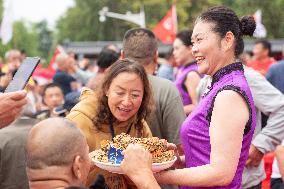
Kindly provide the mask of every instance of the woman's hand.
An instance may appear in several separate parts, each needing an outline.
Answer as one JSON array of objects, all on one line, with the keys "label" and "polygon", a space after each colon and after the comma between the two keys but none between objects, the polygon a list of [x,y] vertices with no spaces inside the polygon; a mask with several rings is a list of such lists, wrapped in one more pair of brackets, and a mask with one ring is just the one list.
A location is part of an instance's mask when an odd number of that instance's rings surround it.
[{"label": "woman's hand", "polygon": [[175,168],[182,169],[180,168],[185,168],[185,160],[184,156],[180,156],[179,153],[178,149],[176,145],[172,143],[167,143],[167,149],[170,150],[174,150],[175,155],[177,158],[177,159],[173,166]]}]

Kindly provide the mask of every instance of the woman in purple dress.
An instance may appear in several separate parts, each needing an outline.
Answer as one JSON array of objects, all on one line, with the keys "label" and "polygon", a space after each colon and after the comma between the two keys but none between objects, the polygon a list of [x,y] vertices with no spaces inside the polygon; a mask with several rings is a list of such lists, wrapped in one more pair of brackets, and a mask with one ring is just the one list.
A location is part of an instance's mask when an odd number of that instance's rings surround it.
[{"label": "woman in purple dress", "polygon": [[197,98],[196,89],[198,85],[201,78],[200,74],[197,71],[197,66],[196,61],[192,53],[192,44],[191,39],[192,31],[188,30],[182,30],[177,34],[173,44],[173,53],[176,63],[178,67],[178,71],[176,77],[175,84],[178,89],[183,101],[184,110],[187,115],[192,112],[192,111],[197,104]]},{"label": "woman in purple dress", "polygon": [[[208,90],[204,95],[200,103],[183,123],[180,133],[185,155],[177,163],[182,169],[171,170],[162,172],[155,175],[157,182],[153,179],[153,175],[149,174],[151,157],[142,148],[135,146],[130,146],[125,152],[125,157],[122,167],[126,174],[137,184],[138,188],[144,188],[148,186],[154,186],[158,187],[157,183],[174,184],[182,186],[185,188],[232,188],[237,189],[241,188],[242,174],[248,154],[250,145],[254,131],[256,122],[256,116],[253,99],[244,74],[242,63],[237,60],[244,48],[242,35],[252,35],[255,29],[255,22],[253,18],[248,16],[239,20],[235,13],[229,8],[221,6],[211,8],[204,12],[197,18],[192,35],[192,39],[193,45],[192,50],[197,62],[199,73],[210,75],[212,78],[212,83]],[[143,180],[136,179],[142,176]]]}]

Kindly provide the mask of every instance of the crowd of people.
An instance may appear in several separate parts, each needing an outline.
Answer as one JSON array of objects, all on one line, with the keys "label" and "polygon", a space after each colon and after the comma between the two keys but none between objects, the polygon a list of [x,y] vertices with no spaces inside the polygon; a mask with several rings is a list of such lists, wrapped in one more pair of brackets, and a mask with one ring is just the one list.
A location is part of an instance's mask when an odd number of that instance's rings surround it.
[{"label": "crowd of people", "polygon": [[[15,92],[3,93],[25,57],[25,53],[14,49],[5,54],[5,63],[1,64],[0,83],[0,188],[6,189],[27,188],[35,189],[62,188],[106,188],[116,189],[139,188],[143,189],[154,188],[172,189],[177,188],[228,188],[261,189],[262,181],[266,178],[263,158],[267,154],[273,152],[275,156],[271,178],[271,189],[284,189],[284,78],[284,45],[283,49],[283,60],[278,62],[271,56],[271,44],[266,40],[259,40],[255,42],[252,54],[244,52],[243,35],[252,36],[256,26],[253,16],[245,16],[239,19],[235,12],[228,7],[216,6],[202,12],[197,18],[192,29],[183,30],[177,33],[172,49],[164,58],[159,57],[157,39],[151,30],[144,28],[136,28],[128,30],[123,37],[122,50],[111,44],[103,48],[93,64],[87,59],[77,60],[73,53],[60,53],[55,60],[57,70],[51,79],[32,77],[28,82],[25,90]],[[124,175],[109,172],[93,165],[90,160],[89,153],[100,148],[103,140],[112,140],[117,134],[126,133],[133,137],[157,137],[167,140],[167,148],[173,150],[178,157],[172,168],[155,174],[151,171],[152,155],[140,145],[132,144],[123,152],[124,158],[121,164]]]}]

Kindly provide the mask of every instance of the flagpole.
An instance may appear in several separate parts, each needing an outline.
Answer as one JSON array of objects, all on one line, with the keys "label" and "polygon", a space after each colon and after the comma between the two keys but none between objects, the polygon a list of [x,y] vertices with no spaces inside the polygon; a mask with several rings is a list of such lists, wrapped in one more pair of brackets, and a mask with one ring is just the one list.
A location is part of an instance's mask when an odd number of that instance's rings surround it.
[{"label": "flagpole", "polygon": [[104,22],[106,19],[106,17],[109,17],[123,20],[134,23],[140,26],[141,27],[145,28],[146,27],[145,20],[145,16],[144,7],[142,4],[140,8],[140,13],[136,14],[134,14],[129,11],[128,11],[124,14],[117,13],[111,12],[109,11],[108,7],[103,7],[99,12],[100,18],[98,19],[102,22]]}]

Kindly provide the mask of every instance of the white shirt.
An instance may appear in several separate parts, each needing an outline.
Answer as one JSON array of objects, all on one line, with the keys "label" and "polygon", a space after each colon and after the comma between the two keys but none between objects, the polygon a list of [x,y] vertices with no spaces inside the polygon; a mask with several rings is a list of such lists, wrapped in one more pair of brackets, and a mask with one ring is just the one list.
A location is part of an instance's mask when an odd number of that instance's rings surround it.
[{"label": "white shirt", "polygon": [[[274,157],[272,169],[272,173],[271,178],[281,178],[281,176],[278,166],[276,158]],[[284,146],[284,140],[283,140],[281,145]]]}]

